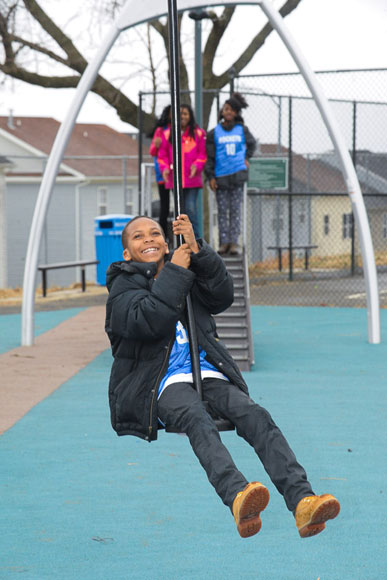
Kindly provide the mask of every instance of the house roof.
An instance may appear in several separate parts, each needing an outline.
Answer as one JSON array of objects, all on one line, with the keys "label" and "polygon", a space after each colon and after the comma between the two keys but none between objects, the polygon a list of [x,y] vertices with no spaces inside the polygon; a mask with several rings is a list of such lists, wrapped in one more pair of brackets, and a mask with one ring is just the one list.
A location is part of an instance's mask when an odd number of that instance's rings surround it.
[{"label": "house roof", "polygon": [[[94,124],[76,123],[65,153],[64,165],[88,177],[123,177],[123,163],[121,159],[100,159],[101,156],[129,156],[134,158],[126,160],[126,172],[128,176],[138,177],[138,140],[132,135],[128,135],[118,132],[104,124]],[[293,193],[347,193],[338,158],[332,153],[309,156],[294,153],[292,155]],[[16,139],[32,148],[36,153],[49,154],[60,126],[58,121],[49,117],[13,117],[11,124],[8,116],[0,116],[0,128]],[[367,177],[358,169],[358,175],[362,191],[371,193],[378,192],[386,193],[386,182],[379,169],[379,180],[370,181],[368,170]],[[288,149],[282,145],[280,153],[278,153],[276,144],[261,144],[258,153],[267,156],[288,155]],[[94,156],[94,159],[71,159],[70,156]],[[144,160],[148,152],[148,146],[144,143],[143,150]],[[66,170],[63,164],[59,175],[66,175]],[[11,157],[6,150],[0,153]],[[16,175],[11,171],[8,175]]]},{"label": "house roof", "polygon": [[[118,132],[104,124],[93,124],[77,123],[74,127],[69,143],[66,149],[64,163],[69,167],[89,177],[108,176],[123,176],[122,160],[106,159],[71,159],[70,156],[132,156],[136,159],[127,159],[126,164],[127,174],[133,176],[138,174],[138,141],[131,136]],[[0,129],[43,154],[49,154],[60,126],[58,121],[49,117],[13,117],[12,122],[5,116],[0,116]],[[148,153],[144,148],[144,154]]]}]

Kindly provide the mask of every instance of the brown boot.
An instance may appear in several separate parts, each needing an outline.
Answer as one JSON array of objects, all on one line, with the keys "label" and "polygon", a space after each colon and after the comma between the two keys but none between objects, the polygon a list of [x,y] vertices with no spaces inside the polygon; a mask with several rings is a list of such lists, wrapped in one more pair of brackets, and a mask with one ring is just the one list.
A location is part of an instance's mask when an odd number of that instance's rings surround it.
[{"label": "brown boot", "polygon": [[229,243],[224,243],[226,244],[221,244],[218,250],[218,254],[220,255],[224,255],[228,253],[230,245]]},{"label": "brown boot", "polygon": [[338,514],[340,510],[340,505],[337,499],[333,496],[329,494],[324,494],[319,496],[309,496],[304,498],[298,503],[295,514],[296,522],[299,533],[302,538],[313,536],[324,530],[326,521],[330,519],[334,519]]},{"label": "brown boot", "polygon": [[246,486],[244,490],[238,493],[233,502],[233,513],[239,534],[243,539],[254,535],[260,531],[261,525],[260,512],[265,509],[269,501],[269,491],[264,485],[258,482],[251,482]]},{"label": "brown boot", "polygon": [[229,251],[230,255],[240,255],[241,253],[241,249],[239,245],[234,243],[232,243],[231,245],[230,243]]}]

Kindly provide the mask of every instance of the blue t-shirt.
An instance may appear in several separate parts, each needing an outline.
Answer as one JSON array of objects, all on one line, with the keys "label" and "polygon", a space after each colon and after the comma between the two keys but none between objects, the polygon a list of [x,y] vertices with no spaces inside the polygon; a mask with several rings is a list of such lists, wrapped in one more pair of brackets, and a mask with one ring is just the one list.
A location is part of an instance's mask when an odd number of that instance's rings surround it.
[{"label": "blue t-shirt", "polygon": [[[167,386],[173,383],[182,382],[193,382],[191,360],[188,335],[185,328],[179,320],[176,325],[176,338],[169,357],[169,365],[167,371],[162,380],[159,386],[158,393],[158,399]],[[227,381],[228,379],[211,364],[205,359],[206,353],[199,345],[199,354],[201,374],[201,379],[210,377],[222,379]]]},{"label": "blue t-shirt", "polygon": [[237,124],[230,130],[225,130],[220,122],[215,128],[214,132],[215,152],[215,177],[230,175],[242,170],[246,170],[245,158],[246,156],[246,145],[243,125]]},{"label": "blue t-shirt", "polygon": [[162,174],[157,161],[157,157],[154,157],[154,165],[156,182],[158,183],[162,183],[163,181],[163,179]]}]

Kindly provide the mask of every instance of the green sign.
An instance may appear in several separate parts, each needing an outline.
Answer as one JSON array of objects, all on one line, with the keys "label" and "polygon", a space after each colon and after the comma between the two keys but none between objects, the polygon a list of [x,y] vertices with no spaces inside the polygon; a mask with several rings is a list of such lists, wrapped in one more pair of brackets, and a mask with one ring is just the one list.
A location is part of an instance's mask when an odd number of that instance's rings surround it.
[{"label": "green sign", "polygon": [[251,158],[249,161],[249,173],[248,188],[256,188],[264,190],[283,189],[288,189],[288,158],[270,157],[263,157],[261,158]]}]

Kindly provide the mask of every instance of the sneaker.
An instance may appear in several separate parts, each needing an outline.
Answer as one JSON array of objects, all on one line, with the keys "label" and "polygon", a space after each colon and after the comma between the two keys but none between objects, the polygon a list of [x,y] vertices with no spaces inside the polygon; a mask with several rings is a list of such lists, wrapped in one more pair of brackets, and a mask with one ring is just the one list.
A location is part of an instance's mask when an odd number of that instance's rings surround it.
[{"label": "sneaker", "polygon": [[247,485],[244,490],[238,493],[233,502],[233,513],[239,534],[243,539],[257,534],[260,530],[262,524],[259,513],[265,509],[269,501],[269,491],[264,485],[258,482],[252,482]]},{"label": "sneaker", "polygon": [[241,253],[241,249],[239,245],[234,243],[233,243],[230,245],[229,252],[231,255],[240,255]]},{"label": "sneaker", "polygon": [[296,523],[299,533],[302,538],[313,536],[323,531],[325,527],[325,522],[330,519],[334,519],[339,513],[340,509],[340,505],[337,499],[333,496],[329,494],[325,494],[318,496],[309,496],[304,498],[298,503],[295,514]]},{"label": "sneaker", "polygon": [[227,254],[227,253],[229,250],[230,244],[228,243],[224,243],[226,244],[221,244],[218,250],[218,254],[222,255]]}]

